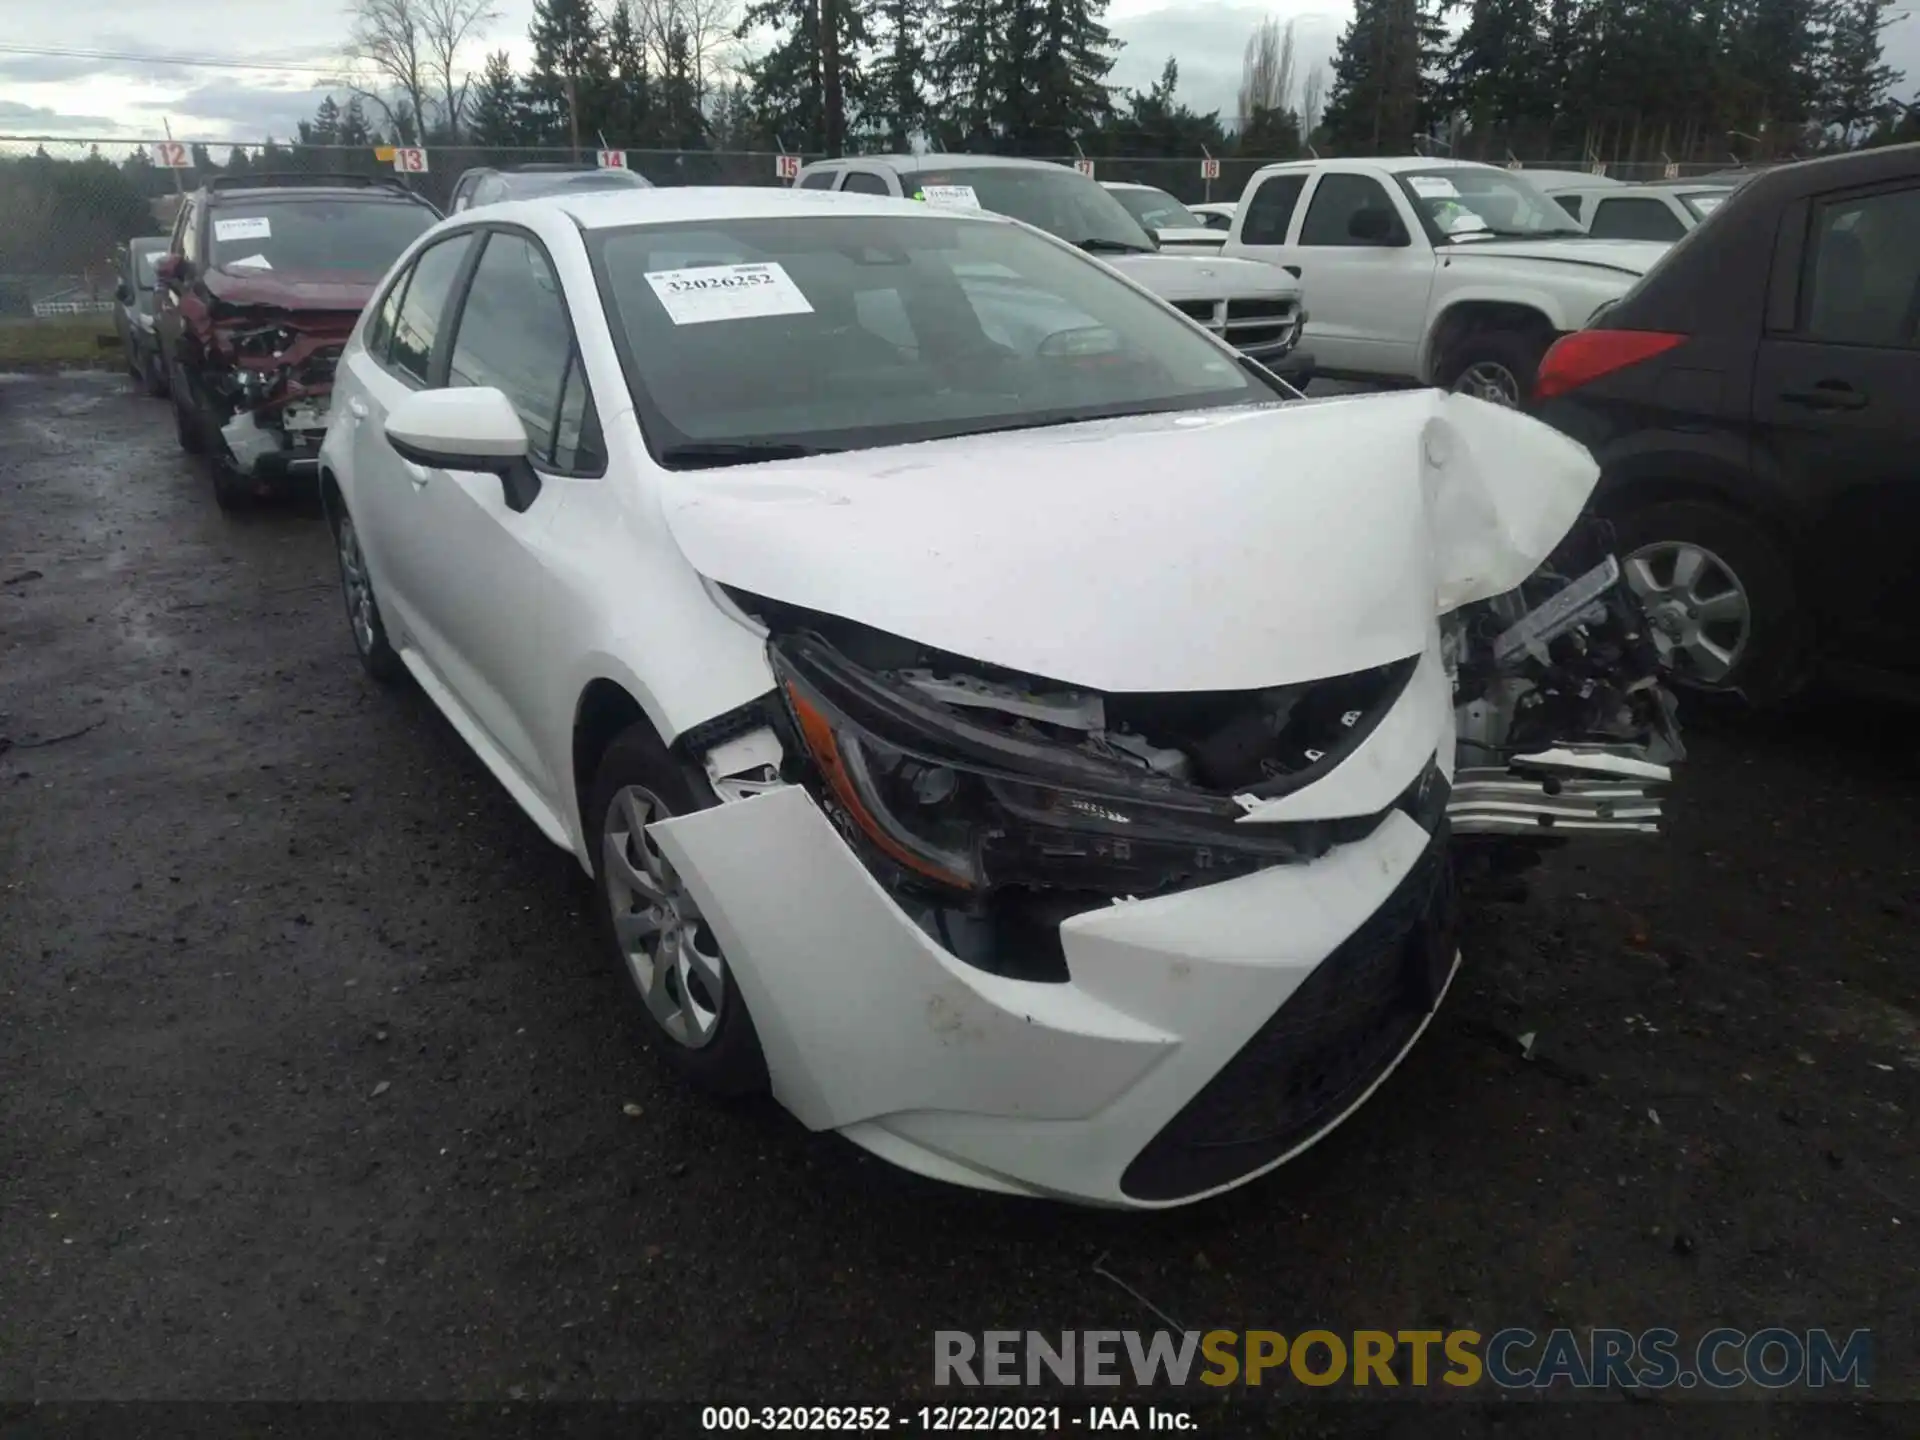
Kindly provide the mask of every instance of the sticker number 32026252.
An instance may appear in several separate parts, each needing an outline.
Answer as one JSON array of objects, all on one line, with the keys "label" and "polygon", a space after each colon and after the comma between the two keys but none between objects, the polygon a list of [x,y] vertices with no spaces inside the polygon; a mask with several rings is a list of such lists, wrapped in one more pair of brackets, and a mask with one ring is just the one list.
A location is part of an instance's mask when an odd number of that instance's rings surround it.
[{"label": "sticker number 32026252", "polygon": [[717,321],[810,313],[814,309],[780,264],[772,263],[719,265],[646,273],[645,277],[675,326]]}]

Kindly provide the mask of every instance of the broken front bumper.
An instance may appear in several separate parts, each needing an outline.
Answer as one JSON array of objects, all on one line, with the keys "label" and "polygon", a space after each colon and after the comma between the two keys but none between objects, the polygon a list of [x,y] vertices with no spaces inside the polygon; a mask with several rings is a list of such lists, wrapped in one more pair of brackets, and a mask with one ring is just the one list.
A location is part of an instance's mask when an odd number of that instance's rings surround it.
[{"label": "broken front bumper", "polygon": [[320,449],[325,435],[327,397],[321,395],[296,406],[243,410],[222,426],[220,432],[230,462],[237,472],[262,484],[316,479]]},{"label": "broken front bumper", "polygon": [[1313,1143],[1368,1097],[1422,1031],[1455,966],[1444,842],[1396,809],[1367,837],[1311,861],[1078,914],[1060,926],[1069,977],[1064,983],[1010,979],[965,965],[930,937],[895,903],[802,787],[791,786],[660,823],[650,830],[698,898],[757,1026],[776,1097],[811,1129],[833,1129],[905,1169],[974,1187],[1138,1209],[1187,1202],[1249,1180]]}]

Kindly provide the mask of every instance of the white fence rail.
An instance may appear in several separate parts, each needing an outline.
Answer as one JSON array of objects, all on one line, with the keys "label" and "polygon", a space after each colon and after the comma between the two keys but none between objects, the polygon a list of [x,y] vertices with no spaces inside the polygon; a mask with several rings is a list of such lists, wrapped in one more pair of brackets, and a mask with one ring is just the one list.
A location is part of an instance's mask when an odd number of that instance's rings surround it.
[{"label": "white fence rail", "polygon": [[58,316],[109,313],[115,308],[115,302],[111,300],[90,300],[86,301],[44,301],[35,303],[32,307],[34,318],[50,318]]}]

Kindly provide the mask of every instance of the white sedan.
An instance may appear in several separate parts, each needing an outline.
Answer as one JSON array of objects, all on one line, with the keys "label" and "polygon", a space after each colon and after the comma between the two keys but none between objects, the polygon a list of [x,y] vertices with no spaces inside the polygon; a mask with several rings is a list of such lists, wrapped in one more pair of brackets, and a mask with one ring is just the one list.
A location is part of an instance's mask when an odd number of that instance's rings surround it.
[{"label": "white sedan", "polygon": [[1653,828],[1661,763],[1659,687],[1618,658],[1597,613],[1626,593],[1603,569],[1534,570],[1569,530],[1596,476],[1584,450],[1522,415],[1435,392],[1305,402],[1114,270],[1017,221],[896,200],[803,191],[694,188],[562,197],[467,210],[432,229],[387,277],[342,355],[322,477],[355,645],[376,680],[411,674],[536,825],[594,879],[607,954],[628,977],[655,1043],[687,1076],[722,1094],[767,1089],[795,1115],[916,1172],[988,1189],[1136,1208],[1181,1203],[1242,1183],[1310,1145],[1370,1095],[1422,1031],[1455,973],[1448,833]]}]

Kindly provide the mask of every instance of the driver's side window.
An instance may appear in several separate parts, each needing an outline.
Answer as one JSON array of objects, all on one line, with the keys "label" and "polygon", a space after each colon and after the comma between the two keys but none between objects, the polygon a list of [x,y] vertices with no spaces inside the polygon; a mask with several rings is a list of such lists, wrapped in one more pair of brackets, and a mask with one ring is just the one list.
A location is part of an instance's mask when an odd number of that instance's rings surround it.
[{"label": "driver's side window", "polygon": [[1323,173],[1311,195],[1299,242],[1301,246],[1363,247],[1404,244],[1405,230],[1384,187],[1372,177],[1346,173]]}]

